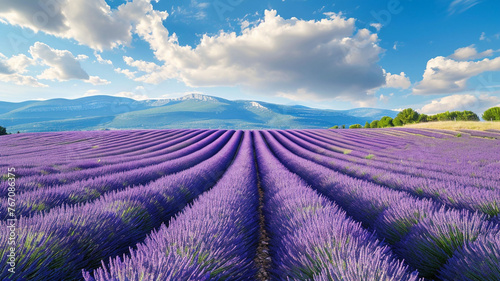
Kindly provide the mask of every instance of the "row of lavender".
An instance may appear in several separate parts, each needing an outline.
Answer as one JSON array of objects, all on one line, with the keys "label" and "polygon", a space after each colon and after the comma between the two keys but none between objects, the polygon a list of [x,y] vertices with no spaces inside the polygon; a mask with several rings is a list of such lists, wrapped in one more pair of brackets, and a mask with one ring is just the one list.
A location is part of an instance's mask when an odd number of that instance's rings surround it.
[{"label": "row of lavender", "polygon": [[[388,247],[378,242],[377,237],[346,217],[345,213],[325,198],[317,194],[299,178],[288,171],[274,158],[268,149],[268,145],[283,163],[287,163],[293,171],[312,182],[312,186],[334,201],[338,200],[348,213],[369,229],[378,231],[378,237],[387,241],[399,257],[405,258],[412,267],[419,269],[421,276],[447,280],[471,279],[494,280],[500,276],[498,269],[499,227],[487,221],[487,216],[445,208],[436,202],[418,199],[365,181],[348,178],[341,178],[342,174],[328,175],[329,171],[317,165],[309,169],[300,165],[307,161],[287,151],[279,158],[284,149],[272,134],[264,132],[269,144],[264,144],[259,132],[255,134],[259,169],[265,194],[267,227],[271,236],[272,279],[287,280],[305,279],[332,280],[344,279],[349,280],[371,279],[376,280],[416,280],[417,272],[410,273],[407,266],[397,260]],[[156,265],[153,275],[143,268],[151,265],[145,255],[160,241],[177,241],[167,238],[171,232],[178,233],[177,240],[186,241],[184,237],[189,231],[182,234],[173,226],[159,236],[153,234],[154,239],[141,246],[141,255],[132,254],[132,258],[116,259],[108,271],[105,266],[95,273],[102,280],[116,279],[125,280],[131,276],[145,276],[153,280],[162,274],[159,266],[174,276],[183,276],[188,279],[192,277],[210,279],[228,276],[218,270],[206,272],[207,264],[199,262],[193,267],[178,271],[163,264]],[[325,175],[337,177],[336,188],[332,189],[331,182],[324,185]],[[162,244],[160,254],[156,251],[155,256],[170,253],[167,244]],[[210,229],[206,226],[193,226],[190,233]],[[205,208],[203,204],[193,206],[195,215]],[[186,243],[184,249],[189,249],[199,244]],[[217,245],[216,241],[203,240],[211,246]],[[196,260],[192,254],[182,256]],[[86,272],[86,278],[92,281],[92,276]],[[318,190],[317,179],[322,183]],[[185,221],[194,218],[187,215]],[[140,272],[130,268],[142,268]],[[218,218],[211,222],[217,225]],[[219,263],[227,260],[218,258]],[[204,269],[199,271],[200,263]]]},{"label": "row of lavender", "polygon": [[[161,146],[152,152],[148,152],[138,147],[137,153],[141,153],[140,160],[135,160],[135,157],[124,155],[119,156],[119,163],[107,163],[110,158],[104,158],[100,150],[96,156],[104,159],[98,167],[87,165],[85,169],[65,172],[21,177],[16,180],[19,198],[18,213],[25,216],[42,211],[47,211],[54,207],[64,204],[73,204],[89,202],[96,199],[102,194],[115,190],[119,190],[139,184],[146,184],[163,176],[181,171],[213,156],[216,151],[226,143],[232,132],[214,131],[206,132],[196,131],[186,136],[179,137],[171,141],[166,137]],[[0,185],[4,197],[9,183],[3,180]],[[6,208],[2,208],[0,213],[3,220]],[[123,149],[121,145],[114,148],[118,151]],[[143,141],[142,137],[135,141]],[[6,205],[6,201],[0,204]]]},{"label": "row of lavender", "polygon": [[[104,193],[94,201],[70,206],[65,203],[61,206],[52,208],[49,212],[36,214],[32,216],[19,218],[17,222],[16,261],[16,273],[12,274],[6,270],[8,248],[4,247],[0,250],[2,270],[0,276],[1,280],[81,280],[81,270],[96,268],[102,260],[127,252],[128,247],[144,239],[146,235],[167,221],[193,200],[216,183],[230,164],[239,146],[243,132],[220,132],[224,137],[214,142],[208,148],[212,152],[205,159],[191,158],[191,167],[177,173],[163,176],[144,184]],[[0,236],[1,243],[6,243],[9,233],[3,231]],[[1,229],[7,229],[8,222],[0,222]],[[205,153],[198,151],[196,155]]]},{"label": "row of lavender", "polygon": [[[133,163],[128,162],[121,164],[105,166],[100,168],[92,168],[80,171],[79,172],[84,175],[89,175],[88,177],[80,176],[77,171],[71,181],[64,184],[60,184],[44,185],[30,191],[26,191],[18,195],[19,204],[17,207],[19,215],[28,216],[37,212],[46,211],[63,204],[76,204],[89,202],[98,198],[103,194],[113,191],[118,191],[132,186],[144,184],[157,180],[163,176],[182,171],[213,156],[228,140],[231,136],[232,132],[224,132],[220,131],[196,143],[178,151],[160,157],[163,162],[158,162],[157,157],[148,158],[143,160],[144,164],[136,167]],[[6,207],[0,210],[0,216],[5,217]],[[26,186],[19,187],[30,190],[30,186]],[[117,168],[126,169],[123,171],[117,170]],[[92,174],[99,175],[92,178]],[[8,203],[3,201],[0,205]]]},{"label": "row of lavender", "polygon": [[[85,280],[255,280],[258,266],[255,261],[257,254],[257,212],[258,196],[257,177],[251,133],[246,132],[239,152],[234,162],[216,186],[201,196],[195,203],[157,231],[153,231],[144,242],[137,245],[126,256],[114,258],[92,273],[84,271]],[[269,230],[271,247],[269,257],[272,261],[271,276],[273,280],[417,280],[418,272],[409,272],[408,267],[396,259],[389,248],[359,224],[348,218],[342,210],[307,186],[299,177],[286,170],[272,154],[265,144],[260,134],[253,132],[256,158],[264,195],[266,226]]]},{"label": "row of lavender", "polygon": [[5,149],[0,153],[5,162],[0,163],[0,166],[10,165],[18,168],[17,173],[19,177],[36,176],[72,171],[105,165],[106,163],[119,162],[124,159],[131,160],[125,151],[127,148],[135,154],[145,152],[140,143],[153,144],[165,144],[165,142],[172,141],[189,133],[196,135],[197,131],[190,132],[176,131],[114,131],[110,132],[74,132],[53,136],[44,134],[40,136],[33,134],[14,135],[9,137],[4,145]]},{"label": "row of lavender", "polygon": [[[269,220],[268,225],[271,235],[273,270],[275,279],[324,279],[328,278],[339,279],[349,279],[370,278],[377,280],[388,278],[399,280],[415,279],[417,274],[410,275],[402,264],[394,261],[389,250],[378,243],[375,237],[352,222],[346,221],[345,215],[329,202],[306,187],[297,177],[286,170],[268,151],[258,133],[256,151],[259,158],[259,166],[267,198],[274,198],[266,201],[266,214]],[[436,204],[429,201],[402,200],[410,209],[405,211],[418,218],[410,217],[410,221],[419,219],[426,212],[434,214],[433,219],[443,225],[449,223],[450,218],[456,219],[457,212],[446,212]],[[119,258],[108,273],[105,267],[97,272],[101,280],[126,276],[140,276],[130,274],[145,274],[129,268],[144,268],[144,254],[151,250],[150,246],[142,249],[142,256],[134,256],[133,261],[126,259],[123,263]],[[484,238],[489,239],[486,245],[498,234],[498,228],[492,227],[487,223],[482,224],[481,218],[473,217],[454,233],[460,237],[460,231],[467,231],[467,223],[474,222],[480,226],[470,239],[476,239],[479,234]],[[381,237],[391,240],[391,235],[400,235],[397,224],[409,219],[408,217],[397,217],[397,222],[382,223],[378,230],[382,233],[386,230],[386,235]],[[477,262],[485,259],[480,251],[469,252],[465,257],[458,255],[453,257],[456,263],[470,263],[472,257]],[[437,258],[443,259],[442,249],[426,245],[424,253],[431,248],[431,255],[416,260],[438,263]],[[464,241],[453,241],[453,237],[450,245],[443,246],[450,252],[456,249],[464,250]],[[444,268],[445,276],[451,276],[455,279],[462,275],[463,270],[457,272],[457,268]],[[436,275],[431,264],[429,269],[424,265],[417,266],[427,277]],[[489,270],[474,272],[471,274],[494,274],[495,266],[490,258]],[[416,246],[406,250],[410,253],[423,241],[417,241]],[[344,260],[350,260],[350,265],[345,267]],[[401,253],[400,248],[396,247],[397,252],[406,257],[405,253]],[[406,231],[412,226],[402,224]],[[459,216],[471,215],[463,211]],[[431,233],[439,238],[442,233]],[[401,209],[395,208],[392,212],[401,212]],[[391,244],[395,243],[400,237],[396,237]],[[386,212],[389,217],[395,213]],[[453,224],[464,221],[455,221],[451,220]],[[411,212],[420,209],[421,213]],[[415,237],[407,238],[414,242]],[[438,251],[438,257],[432,256]],[[424,227],[423,233],[429,230]],[[290,163],[290,159],[286,159],[285,162]],[[360,203],[376,203],[365,201]],[[341,239],[349,239],[349,243]],[[161,273],[155,271],[155,276]],[[89,273],[86,278],[91,279]],[[371,210],[366,208],[361,211]],[[170,231],[176,231],[175,227]]]},{"label": "row of lavender", "polygon": [[360,224],[349,218],[338,206],[316,192],[299,177],[288,170],[275,158],[260,134],[256,133],[256,150],[263,188],[265,192],[265,207],[271,239],[271,256],[273,263],[272,272],[275,280],[417,280],[417,272],[410,273],[407,266],[397,260],[388,247],[384,245],[370,232],[362,228]]},{"label": "row of lavender", "polygon": [[[145,154],[141,161],[133,161],[137,159],[121,155],[116,163],[109,163],[109,157],[104,157],[100,151],[95,151],[94,159],[85,161],[72,161],[66,165],[52,165],[51,169],[42,167],[43,170],[37,170],[41,168],[37,166],[31,168],[30,173],[23,174],[21,171],[17,171],[18,180],[18,184],[23,187],[23,192],[46,186],[52,186],[64,183],[68,183],[91,177],[98,175],[104,175],[128,170],[134,167],[139,168],[149,165],[161,163],[163,158],[172,159],[177,157],[170,155],[163,155],[178,149],[173,141],[169,141],[169,138],[165,138],[164,143],[173,145],[168,151],[157,151],[162,158],[151,159],[150,155]],[[34,163],[40,163],[35,160],[29,158],[25,155],[21,154],[25,162]],[[52,158],[52,154],[46,154],[45,158]],[[11,164],[19,170],[21,167]],[[121,146],[118,146],[114,149],[119,150]],[[3,184],[0,184],[1,188],[5,188]]]},{"label": "row of lavender", "polygon": [[[441,184],[449,174],[451,182],[467,175],[455,173],[450,169],[420,165],[417,171],[411,169],[411,161],[421,164],[426,162],[406,158],[400,170],[385,167],[398,159],[390,151],[407,151],[409,145],[417,146],[415,140],[425,139],[426,145],[450,144],[449,139],[417,138],[401,130],[367,130],[356,134],[343,132],[315,131],[228,132],[218,131],[157,131],[147,132],[152,144],[138,136],[139,148],[134,152],[132,142],[123,136],[102,140],[98,148],[80,149],[80,157],[103,157],[108,163],[102,167],[85,166],[80,172],[117,166],[141,154],[153,159],[151,163],[141,162],[153,178],[126,169],[108,173],[117,179],[112,188],[99,189],[112,178],[97,179],[93,188],[86,189],[92,182],[73,181],[66,185],[41,187],[21,195],[24,200],[41,204],[48,213],[39,213],[39,208],[25,207],[23,215],[34,215],[20,220],[20,266],[24,275],[0,275],[3,280],[25,279],[38,280],[80,279],[82,268],[86,280],[218,280],[223,279],[254,280],[258,265],[255,261],[257,253],[258,202],[257,181],[262,180],[264,211],[270,243],[271,274],[275,280],[416,280],[418,275],[445,280],[495,280],[499,278],[499,226],[491,221],[495,216],[471,212],[469,206],[447,204],[436,197],[405,189],[405,184],[394,186],[379,181],[377,175],[389,173],[395,180],[408,174],[414,179],[430,177],[433,183]],[[496,179],[483,173],[479,177],[483,185],[472,187],[460,182],[459,187],[491,191],[499,191],[489,187]],[[499,162],[497,157],[484,157],[480,167],[485,169]],[[60,169],[51,174],[78,173]],[[495,151],[498,146],[494,143],[483,150]],[[434,161],[450,157],[442,152],[441,157],[433,156]],[[170,140],[182,144],[173,150],[174,144],[166,145]],[[181,164],[180,172],[166,170]],[[127,176],[138,181],[130,186]],[[341,165],[352,165],[355,169],[346,169]],[[495,210],[492,202],[485,210]],[[169,219],[176,213],[184,209],[175,219]],[[190,207],[184,207],[201,194]],[[2,265],[7,252],[2,252]],[[103,267],[92,272],[101,262]],[[261,176],[256,175],[255,163]],[[231,164],[239,145],[239,152]],[[178,152],[178,157],[167,156]],[[218,181],[228,166],[227,173]],[[100,155],[94,153],[101,148]]]},{"label": "row of lavender", "polygon": [[130,255],[110,259],[109,265],[95,270],[93,275],[88,272],[84,272],[85,280],[244,280],[252,280],[256,274],[256,268],[253,262],[257,251],[258,219],[257,212],[258,204],[257,181],[250,132],[246,132],[239,151],[234,161],[222,178],[213,188],[202,195],[180,214],[168,223],[168,228],[164,223],[158,231],[153,231],[145,241],[130,251]]},{"label": "row of lavender", "polygon": [[[468,211],[469,207],[459,208],[451,208],[439,200],[427,199],[405,190],[377,184],[369,180],[355,177],[336,171],[335,164],[338,159],[313,152],[302,147],[291,141],[292,137],[286,138],[287,132],[262,132],[270,148],[285,166],[308,182],[316,190],[343,208],[349,216],[360,222],[367,228],[374,231],[380,239],[384,239],[391,247],[396,254],[414,268],[418,269],[421,276],[443,280],[497,280],[500,276],[499,262],[500,258],[500,246],[499,242],[500,230],[499,224],[490,221],[491,217],[481,213]],[[491,200],[492,207],[499,202]],[[400,186],[411,185],[411,182],[406,182]],[[484,150],[492,147],[483,147]]]},{"label": "row of lavender", "polygon": [[[499,180],[500,175],[487,169],[488,166],[498,164],[495,152],[500,152],[500,146],[497,142],[486,139],[470,138],[463,137],[458,138],[454,135],[449,135],[439,131],[433,131],[431,136],[427,131],[422,132],[414,129],[407,133],[408,129],[399,128],[397,129],[365,130],[358,132],[314,130],[295,131],[299,133],[306,134],[319,141],[330,150],[344,152],[348,156],[355,156],[358,161],[372,153],[377,158],[377,162],[388,164],[390,169],[418,175],[422,169],[428,172],[437,172],[446,175],[463,176],[472,180],[479,178]],[[483,168],[472,171],[469,169],[463,169],[464,165]],[[420,134],[424,133],[432,137],[426,137]],[[480,149],[484,146],[488,149]],[[444,158],[448,162],[443,162]],[[458,148],[461,152],[457,153]],[[356,158],[348,158],[352,160]]]},{"label": "row of lavender", "polygon": [[[282,145],[295,154],[304,158],[320,164],[335,171],[357,178],[385,186],[395,190],[401,190],[418,197],[430,198],[444,205],[454,208],[481,212],[487,214],[494,220],[498,220],[500,211],[500,188],[497,181],[482,179],[477,179],[475,185],[471,185],[465,178],[446,174],[441,177],[435,176],[436,172],[429,172],[421,168],[418,175],[382,168],[385,164],[380,165],[376,159],[365,159],[364,163],[343,157],[316,144],[318,142],[311,138],[306,136],[299,138],[288,132],[271,132],[276,139],[280,141]],[[461,169],[468,169],[466,165]],[[445,143],[450,146],[450,141]]]}]

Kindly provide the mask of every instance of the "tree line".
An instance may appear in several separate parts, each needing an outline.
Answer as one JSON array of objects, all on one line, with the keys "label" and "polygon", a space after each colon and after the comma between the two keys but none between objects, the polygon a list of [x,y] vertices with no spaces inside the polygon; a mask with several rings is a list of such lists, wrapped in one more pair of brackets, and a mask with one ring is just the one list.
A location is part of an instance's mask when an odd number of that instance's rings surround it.
[{"label": "tree line", "polygon": [[[3,135],[7,135],[12,133],[8,133],[6,128],[2,126],[0,126],[0,136]],[[19,131],[16,133],[20,133]]]},{"label": "tree line", "polygon": [[[394,118],[387,116],[382,117],[380,120],[374,120],[371,122],[366,122],[364,126],[360,124],[354,124],[349,126],[349,129],[366,128],[381,128],[401,126],[407,124],[442,121],[481,121],[477,114],[471,111],[448,111],[432,115],[421,114],[410,107],[399,112],[397,116]],[[483,112],[482,119],[486,121],[500,121],[500,107],[493,107]],[[337,125],[332,127],[332,129],[346,128],[345,124],[340,127]]]}]

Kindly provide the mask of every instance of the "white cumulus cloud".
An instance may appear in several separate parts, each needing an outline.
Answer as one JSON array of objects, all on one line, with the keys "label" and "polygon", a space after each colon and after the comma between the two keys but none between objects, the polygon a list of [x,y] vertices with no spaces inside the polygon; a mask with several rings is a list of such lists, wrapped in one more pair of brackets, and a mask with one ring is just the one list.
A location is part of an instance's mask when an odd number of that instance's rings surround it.
[{"label": "white cumulus cloud", "polygon": [[23,54],[18,54],[20,55],[15,55],[10,58],[6,59],[5,63],[11,72],[22,74],[27,72],[27,67],[33,64],[33,60],[25,55]]},{"label": "white cumulus cloud", "polygon": [[491,56],[493,55],[494,51],[491,49],[478,53],[475,47],[475,45],[471,45],[471,46],[460,48],[456,50],[455,51],[450,57],[457,60],[473,60],[480,59]]},{"label": "white cumulus cloud", "polygon": [[[69,50],[56,50],[45,44],[37,41],[34,45],[29,48],[29,52],[31,58],[23,54],[16,55],[9,58],[0,53],[0,81],[29,86],[34,87],[47,87],[47,85],[39,82],[38,79],[42,79],[56,81],[65,81],[73,79],[81,80],[94,85],[102,85],[109,84],[110,82],[96,76],[89,76],[85,70],[81,66],[80,61],[89,58],[85,55],[80,55],[74,56]],[[32,65],[38,65],[46,68],[36,77],[25,75],[28,71],[27,67]]]},{"label": "white cumulus cloud", "polygon": [[136,68],[140,71],[147,72],[147,73],[160,71],[158,70],[162,69],[157,64],[140,60],[135,60],[131,57],[125,56],[123,58],[125,63],[128,65]]},{"label": "white cumulus cloud", "polygon": [[53,49],[44,43],[36,42],[29,50],[34,60],[38,60],[43,65],[50,66],[46,69],[41,74],[37,76],[40,79],[63,81],[73,79],[88,80],[89,76],[85,70],[81,66],[78,60],[70,51]]},{"label": "white cumulus cloud", "polygon": [[422,81],[418,82],[414,88],[412,93],[419,95],[453,93],[463,91],[467,89],[467,81],[472,77],[488,71],[500,71],[500,56],[493,59],[486,58],[479,61],[459,61],[439,56],[428,61],[426,69],[423,75]]},{"label": "white cumulus cloud", "polygon": [[76,59],[80,61],[83,61],[89,58],[88,56],[83,54],[78,54],[80,55],[77,55]]},{"label": "white cumulus cloud", "polygon": [[23,54],[13,56],[8,58],[4,55],[0,53],[0,81],[9,83],[13,83],[19,85],[34,87],[49,87],[42,83],[38,82],[36,78],[26,75],[21,75],[27,72],[27,67],[34,63],[32,59]]},{"label": "white cumulus cloud", "polygon": [[482,112],[491,107],[498,105],[500,102],[500,98],[495,96],[483,95],[459,94],[455,94],[431,101],[431,102],[425,105],[418,111],[422,113],[429,114],[433,114],[440,113],[448,111],[457,111],[469,110],[477,113],[478,114]]},{"label": "white cumulus cloud", "polygon": [[82,55],[74,56],[69,50],[60,50],[54,49],[44,43],[36,42],[29,50],[33,61],[43,66],[49,66],[42,73],[37,76],[38,79],[43,79],[57,81],[65,81],[74,79],[81,80],[94,85],[103,85],[111,83],[96,76],[89,76],[87,72],[82,67],[78,58],[82,59]]},{"label": "white cumulus cloud", "polygon": [[130,43],[132,36],[131,32],[132,24],[128,18],[124,18],[119,9],[125,6],[129,5],[129,3],[122,4],[118,9],[112,10],[105,0],[41,0],[37,1],[29,0],[0,0],[0,21],[30,29],[36,32],[41,31],[58,37],[74,39],[80,43],[88,46],[97,50],[110,49],[122,45],[126,45]]},{"label": "white cumulus cloud", "polygon": [[[265,10],[264,18],[257,22],[243,26],[241,33],[221,31],[218,35],[204,35],[199,44],[193,47],[180,45],[176,34],[168,31],[163,22],[168,16],[168,12],[155,10],[150,0],[136,0],[128,1],[113,9],[103,0],[20,0],[16,1],[0,0],[0,20],[9,24],[44,32],[58,37],[72,39],[95,50],[94,55],[99,63],[112,65],[111,61],[103,59],[98,52],[124,45],[129,45],[134,33],[147,42],[160,63],[150,62],[123,57],[130,69],[115,68],[116,72],[122,73],[134,81],[156,84],[168,79],[176,79],[191,87],[236,86],[266,95],[292,95],[295,100],[332,100],[337,98],[353,101],[363,99],[375,89],[386,86],[404,88],[410,83],[405,75],[387,76],[378,64],[380,57],[384,50],[378,45],[379,37],[367,29],[356,29],[354,18],[346,18],[342,14],[328,13],[320,20],[303,20],[295,18],[286,19],[279,16],[275,10]],[[107,84],[106,80],[89,77],[71,53],[39,47],[41,51],[32,46],[33,53],[45,51],[49,57],[39,56],[35,59],[50,67],[37,78],[62,81],[70,79],[78,79],[99,84]],[[190,3],[201,12],[209,7],[207,2],[194,1]],[[381,25],[372,25],[377,31]],[[7,69],[0,64],[0,71]]]},{"label": "white cumulus cloud", "polygon": [[116,68],[113,70],[117,73],[120,73],[125,75],[128,78],[134,80],[135,78],[136,71],[132,71],[128,69]]},{"label": "white cumulus cloud", "polygon": [[[132,71],[128,69],[122,69],[118,68],[114,70],[125,75],[129,78],[137,82],[141,82],[153,84],[157,84],[165,80],[166,78],[164,73],[162,67],[152,62],[148,62],[141,60],[135,60],[130,57],[124,56],[123,58],[125,62],[128,66],[136,68],[139,71]],[[135,74],[141,71],[141,74],[137,76]]]},{"label": "white cumulus cloud", "polygon": [[48,85],[41,83],[31,76],[27,76],[18,74],[17,73],[7,74],[0,73],[0,81],[4,82],[13,83],[17,85],[27,86],[34,87],[48,87]]},{"label": "white cumulus cloud", "polygon": [[385,87],[390,88],[395,88],[408,89],[411,85],[410,79],[408,78],[404,72],[402,72],[399,74],[397,74],[385,73],[385,69],[384,71],[386,80],[386,83]]},{"label": "white cumulus cloud", "polygon": [[129,65],[136,67],[147,74],[134,78],[149,83],[175,78],[192,87],[209,86],[240,86],[257,91],[262,94],[281,95],[294,95],[294,99],[331,100],[338,97],[348,100],[355,100],[366,95],[366,91],[385,85],[385,76],[382,69],[378,64],[379,56],[383,51],[378,45],[378,37],[367,29],[355,30],[355,19],[331,13],[327,19],[306,21],[295,18],[285,19],[279,16],[275,10],[265,11],[265,17],[258,24],[244,29],[241,34],[222,32],[214,36],[204,35],[197,47],[183,46],[179,45],[176,34],[170,34],[162,24],[167,15],[160,13],[145,5],[135,30],[141,37],[149,43],[156,56],[164,64],[155,66],[145,62],[130,61]]},{"label": "white cumulus cloud", "polygon": [[382,27],[382,24],[378,23],[372,23],[369,25],[373,27],[378,31],[380,31]]},{"label": "white cumulus cloud", "polygon": [[107,60],[102,58],[102,57],[99,53],[95,52],[94,51],[94,55],[99,63],[102,64],[107,64],[111,65],[113,64],[111,60]]},{"label": "white cumulus cloud", "polygon": [[110,81],[100,78],[97,76],[89,76],[89,79],[84,82],[90,83],[94,85],[106,85],[111,83]]}]

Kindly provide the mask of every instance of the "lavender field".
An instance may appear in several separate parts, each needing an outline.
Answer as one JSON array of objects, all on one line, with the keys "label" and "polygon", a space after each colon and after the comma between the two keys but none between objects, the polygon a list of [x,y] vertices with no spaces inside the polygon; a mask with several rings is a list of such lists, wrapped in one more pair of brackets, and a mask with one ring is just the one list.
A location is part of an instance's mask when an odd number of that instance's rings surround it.
[{"label": "lavender field", "polygon": [[500,280],[500,131],[455,131],[401,128],[353,130],[271,130],[267,131],[183,130],[94,131],[14,134],[0,137],[1,243],[1,280],[359,280]]}]

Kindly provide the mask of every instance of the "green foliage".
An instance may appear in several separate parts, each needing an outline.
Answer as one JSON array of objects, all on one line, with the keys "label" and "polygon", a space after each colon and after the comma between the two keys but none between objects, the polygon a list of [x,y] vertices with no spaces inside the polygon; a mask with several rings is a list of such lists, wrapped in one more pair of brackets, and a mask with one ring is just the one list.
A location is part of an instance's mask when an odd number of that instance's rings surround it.
[{"label": "green foliage", "polygon": [[462,136],[461,133],[459,133],[455,136],[457,137],[461,137]]},{"label": "green foliage", "polygon": [[457,120],[462,121],[480,121],[480,119],[478,116],[478,115],[471,111],[464,111],[458,114]]},{"label": "green foliage", "polygon": [[424,114],[420,114],[418,118],[417,123],[429,122],[428,121],[428,115]]},{"label": "green foliage", "polygon": [[433,122],[438,121],[437,116],[435,115],[431,115],[427,117],[427,121],[429,122]]},{"label": "green foliage", "polygon": [[457,111],[452,112],[448,112],[448,111],[443,114],[447,114],[446,113],[449,115],[449,119],[446,119],[452,121],[457,120],[458,122],[459,115]]},{"label": "green foliage", "polygon": [[405,124],[409,124],[417,122],[419,115],[420,114],[411,108],[407,108],[398,113],[399,114],[395,117],[400,119],[403,125]]},{"label": "green foliage", "polygon": [[0,126],[0,135],[7,135],[7,132],[5,127]]},{"label": "green foliage", "polygon": [[433,115],[427,117],[428,121],[479,121],[479,117],[474,112],[470,111],[465,111],[461,112],[459,111],[455,111],[451,112],[447,111],[446,112]]},{"label": "green foliage", "polygon": [[[407,108],[398,113],[398,115],[393,119],[388,116],[384,116],[379,120],[375,120],[370,123],[366,122],[364,128],[381,128],[398,126],[402,126],[406,124],[427,122],[440,121],[479,121],[479,117],[473,111],[460,111],[446,112],[433,115],[420,114],[411,108]],[[483,119],[488,120],[500,120],[500,107],[494,107],[486,111],[483,115]]]},{"label": "green foliage", "polygon": [[370,123],[367,121],[365,124],[364,128],[370,128]]},{"label": "green foliage", "polygon": [[482,118],[486,121],[500,121],[500,107],[493,107],[491,108],[490,108],[483,113]]},{"label": "green foliage", "polygon": [[345,129],[347,127],[344,125],[342,125],[342,129]]},{"label": "green foliage", "polygon": [[393,118],[392,118],[388,116],[383,116],[378,123],[378,126],[379,128],[392,127],[394,126],[392,120],[393,122]]},{"label": "green foliage", "polygon": [[330,128],[331,129],[339,129],[339,127],[340,126],[336,125]]},{"label": "green foliage", "polygon": [[401,120],[402,119],[400,119],[397,117],[393,119],[392,122],[394,126],[403,126],[403,124]]},{"label": "green foliage", "polygon": [[352,124],[354,125],[350,125],[349,128],[350,129],[359,129],[363,127],[359,124]]}]

